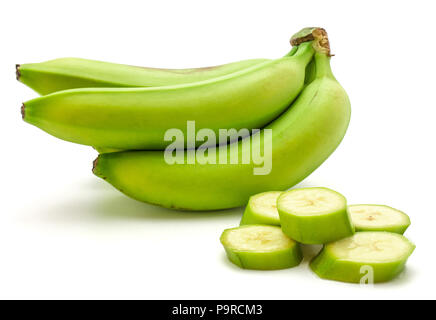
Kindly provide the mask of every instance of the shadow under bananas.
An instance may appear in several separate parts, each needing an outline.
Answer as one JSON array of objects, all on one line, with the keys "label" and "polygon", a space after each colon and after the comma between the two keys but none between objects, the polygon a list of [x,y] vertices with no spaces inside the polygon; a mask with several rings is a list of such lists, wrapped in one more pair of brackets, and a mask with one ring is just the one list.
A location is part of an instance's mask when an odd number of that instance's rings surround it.
[{"label": "shadow under bananas", "polygon": [[240,217],[242,214],[242,208],[237,208],[224,210],[208,211],[188,211],[169,209],[152,205],[131,199],[124,195],[121,194],[102,197],[99,201],[95,203],[95,215],[98,215],[103,218],[109,218],[154,219],[167,220],[184,219],[198,219],[205,220],[218,219],[223,217],[236,216]]},{"label": "shadow under bananas", "polygon": [[[188,220],[201,222],[206,221],[225,221],[234,220],[234,226],[238,225],[244,211],[244,207],[223,210],[207,211],[185,211],[165,208],[149,204],[132,199],[117,190],[102,180],[91,177],[88,179],[73,183],[65,189],[59,191],[61,195],[51,195],[51,200],[47,201],[48,205],[44,205],[44,209],[39,212],[38,219],[48,222],[70,222],[84,223],[89,222],[130,220],[157,221],[174,220],[184,221]],[[313,182],[305,180],[293,188],[313,186]],[[72,190],[77,190],[77,192],[72,192]]]},{"label": "shadow under bananas", "polygon": [[[128,197],[104,182],[99,180],[86,181],[89,188],[97,189],[101,190],[95,203],[95,211],[94,215],[98,215],[104,218],[121,218],[144,219],[159,219],[163,220],[186,219],[194,219],[207,220],[220,219],[226,217],[234,217],[240,219],[245,208],[243,207],[222,210],[202,211],[192,211],[172,209],[165,208],[149,204],[132,199]],[[294,187],[301,188],[310,186],[310,183],[306,185],[305,180]]]},{"label": "shadow under bananas", "polygon": [[96,179],[90,179],[85,181],[79,186],[73,187],[81,191],[77,193],[63,192],[66,196],[59,197],[41,212],[44,220],[59,221],[79,221],[84,222],[92,220],[162,220],[197,220],[201,221],[210,220],[222,220],[231,217],[239,221],[244,208],[237,208],[225,210],[209,211],[186,211],[170,209],[152,205],[132,199],[121,193],[104,182]]}]

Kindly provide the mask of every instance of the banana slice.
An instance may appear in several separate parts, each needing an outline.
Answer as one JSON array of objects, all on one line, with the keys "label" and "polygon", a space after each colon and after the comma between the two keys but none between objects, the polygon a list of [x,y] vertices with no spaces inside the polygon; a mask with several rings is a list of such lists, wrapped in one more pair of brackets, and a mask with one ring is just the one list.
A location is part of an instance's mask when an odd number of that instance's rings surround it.
[{"label": "banana slice", "polygon": [[348,213],[346,200],[344,196],[332,190],[325,188],[303,188],[301,189],[295,189],[285,192],[278,198],[277,205],[281,223],[281,227],[284,233],[291,238],[303,244],[322,244],[337,240],[351,235],[355,232]]},{"label": "banana slice", "polygon": [[403,234],[410,225],[410,218],[404,213],[396,209],[383,205],[350,205],[348,208],[352,221],[357,231],[383,231],[392,232],[400,234]]},{"label": "banana slice", "polygon": [[247,225],[225,230],[221,236],[220,240],[225,249],[229,260],[238,266],[245,269],[271,270],[289,268],[299,265],[302,259],[302,253],[299,244],[285,236],[280,227],[264,225]]},{"label": "banana slice", "polygon": [[359,283],[363,283],[363,280],[369,280],[374,283],[389,281],[398,275],[404,268],[406,261],[415,249],[415,245],[403,236],[396,233],[384,232],[359,232],[350,237],[325,245],[322,251],[311,261],[310,266],[313,271],[321,278],[346,282]]},{"label": "banana slice", "polygon": [[280,226],[280,221],[279,214],[277,210],[277,201],[278,197],[283,193],[279,191],[272,191],[258,194],[251,196],[246,207],[245,211],[241,220],[240,225],[253,224],[258,224],[275,225]]}]

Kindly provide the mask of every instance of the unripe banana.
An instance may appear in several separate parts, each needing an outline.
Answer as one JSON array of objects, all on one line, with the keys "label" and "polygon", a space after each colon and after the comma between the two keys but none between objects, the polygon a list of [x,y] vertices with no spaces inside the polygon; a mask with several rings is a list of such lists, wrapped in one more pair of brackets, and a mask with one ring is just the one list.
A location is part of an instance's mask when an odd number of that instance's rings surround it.
[{"label": "unripe banana", "polygon": [[254,195],[250,197],[242,218],[240,224],[241,225],[257,224],[274,225],[280,226],[280,221],[279,214],[277,208],[277,200],[282,193],[281,191],[270,191]]},{"label": "unripe banana", "polygon": [[384,231],[402,234],[405,232],[410,225],[410,218],[403,212],[385,205],[371,205],[350,205],[349,210],[353,224],[355,225],[356,231]]},{"label": "unripe banana", "polygon": [[[119,152],[100,155],[94,163],[93,172],[127,195],[136,199],[165,207],[192,210],[210,210],[230,208],[245,205],[249,197],[254,194],[271,190],[284,190],[296,184],[306,177],[325,161],[340,143],[347,129],[350,117],[350,103],[346,92],[335,79],[330,68],[329,52],[326,48],[324,52],[317,52],[315,56],[316,70],[316,79],[305,87],[297,99],[287,111],[265,128],[251,137],[229,145],[225,148],[209,149],[209,154],[216,152],[215,163],[202,164],[198,161],[189,164],[187,157],[192,153],[185,153],[183,164],[169,164],[165,159],[163,152],[153,151]],[[244,154],[251,154],[251,150],[266,150],[271,156],[270,171],[265,167],[263,172],[255,172],[258,167],[252,156],[249,163],[230,164],[230,155],[236,153],[240,160]],[[270,131],[265,130],[272,129],[272,142],[264,141]],[[226,163],[220,162],[221,157],[227,159]],[[268,166],[265,160],[264,165]]]},{"label": "unripe banana", "polygon": [[40,63],[35,63],[16,65],[16,75],[18,80],[40,94],[44,95],[55,92],[70,89],[81,88],[104,87],[147,87],[164,86],[196,82],[218,77],[242,70],[249,67],[268,61],[268,59],[250,59],[218,66],[200,68],[184,69],[166,69],[139,67],[105,62],[76,58],[61,58]]},{"label": "unripe banana", "polygon": [[220,240],[230,261],[236,265],[245,269],[272,270],[290,268],[299,265],[302,260],[302,252],[299,244],[285,235],[279,227],[264,225],[249,225],[225,230],[221,236]]},{"label": "unripe banana", "polygon": [[345,197],[337,192],[326,188],[301,188],[291,190],[283,193],[277,200],[277,208],[279,213],[281,226],[284,233],[289,237],[303,244],[325,244],[354,234],[354,229],[347,208],[347,203]]},{"label": "unripe banana", "polygon": [[325,245],[321,252],[314,258],[310,264],[311,269],[321,278],[346,282],[357,283],[375,283],[388,281],[396,277],[403,270],[407,260],[414,250],[416,246],[400,234],[385,232],[359,232],[350,237]]},{"label": "unripe banana", "polygon": [[122,151],[121,149],[117,149],[101,147],[94,147],[95,150],[100,154],[106,153],[117,152]]},{"label": "unripe banana", "polygon": [[186,139],[187,135],[187,124],[188,120],[195,120],[196,130],[206,129],[211,130],[218,136],[221,129],[252,129],[261,128],[281,114],[300,92],[304,84],[305,68],[312,58],[314,51],[310,42],[301,44],[294,55],[263,63],[226,76],[192,84],[161,87],[120,89],[122,88],[78,89],[63,91],[40,97],[24,103],[22,110],[24,120],[59,138],[76,143],[94,146],[121,149],[134,149],[163,150],[170,142],[163,140],[168,129],[180,130]]}]

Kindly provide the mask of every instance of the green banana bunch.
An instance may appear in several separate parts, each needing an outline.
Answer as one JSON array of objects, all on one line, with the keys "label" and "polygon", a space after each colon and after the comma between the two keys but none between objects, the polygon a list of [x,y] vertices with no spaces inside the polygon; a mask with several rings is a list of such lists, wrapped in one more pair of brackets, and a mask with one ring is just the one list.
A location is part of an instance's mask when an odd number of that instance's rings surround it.
[{"label": "green banana bunch", "polygon": [[[206,80],[222,76],[245,69],[260,63],[268,61],[268,59],[250,59],[217,66],[185,69],[171,69],[140,67],[105,62],[78,58],[60,58],[40,63],[16,64],[16,79],[31,88],[39,94],[44,95],[56,92],[70,89],[96,87],[148,87],[163,86],[197,82]],[[119,149],[107,148],[103,147],[93,147],[100,153],[122,151]],[[295,45],[287,55],[291,56],[298,50]]]},{"label": "green banana bunch", "polygon": [[169,142],[163,139],[168,128],[178,129],[187,137],[187,121],[195,120],[196,130],[211,129],[218,137],[220,129],[248,129],[261,128],[281,114],[301,91],[304,85],[306,67],[313,57],[314,49],[310,41],[299,45],[297,51],[291,56],[286,56],[279,59],[264,62],[224,76],[195,83],[161,87],[139,88],[92,88],[68,90],[54,93],[25,102],[22,108],[23,120],[59,138],[76,143],[107,148],[161,150],[168,146]]},{"label": "green banana bunch", "polygon": [[[303,90],[297,99],[288,110],[264,129],[252,136],[226,146],[208,149],[208,153],[214,161],[204,164],[195,158],[195,162],[189,161],[193,151],[183,153],[183,164],[176,163],[170,164],[166,161],[163,152],[155,151],[131,151],[101,154],[94,162],[93,173],[108,182],[125,194],[138,200],[170,208],[190,210],[212,210],[236,207],[246,204],[249,197],[254,194],[270,190],[284,190],[298,183],[312,172],[327,159],[340,143],[347,129],[351,112],[349,99],[345,91],[333,76],[330,66],[330,50],[325,32],[321,29],[315,29],[310,32],[315,38],[313,45],[317,51],[315,55],[314,78]],[[267,174],[255,174],[258,165],[252,157],[247,163],[231,164],[231,154],[237,154],[240,160],[244,154],[250,154],[250,150],[269,150],[271,154],[271,168]],[[271,143],[265,138],[272,132]],[[221,158],[228,160],[225,164],[220,163]]]},{"label": "green banana bunch", "polygon": [[209,67],[185,69],[167,69],[140,67],[105,62],[76,58],[61,58],[40,63],[35,63],[16,65],[16,76],[19,81],[31,88],[39,94],[44,95],[63,90],[79,88],[114,87],[148,87],[174,85],[201,81],[218,77],[242,70],[260,63],[268,61],[268,59],[250,59],[217,66]]}]

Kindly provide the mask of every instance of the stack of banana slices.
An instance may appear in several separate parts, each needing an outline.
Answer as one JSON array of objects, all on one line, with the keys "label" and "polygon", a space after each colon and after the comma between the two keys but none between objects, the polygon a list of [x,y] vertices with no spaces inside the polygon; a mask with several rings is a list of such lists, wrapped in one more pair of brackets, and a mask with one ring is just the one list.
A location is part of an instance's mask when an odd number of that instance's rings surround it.
[{"label": "stack of banana slices", "polygon": [[301,245],[323,245],[322,250],[310,262],[311,269],[321,278],[345,282],[367,284],[390,281],[402,272],[409,257],[413,252],[416,246],[402,235],[410,225],[410,218],[402,211],[383,205],[348,205],[345,197],[338,192],[325,188],[316,187],[295,189],[284,192],[274,191],[261,193],[250,197],[239,227],[225,230],[220,238],[230,261],[242,268],[264,270],[271,270],[289,268],[299,265],[303,258]]},{"label": "stack of banana slices", "polygon": [[[305,28],[291,38],[292,50],[284,56],[274,60],[254,59],[208,68],[175,70],[136,67],[81,59],[65,58],[41,63],[17,65],[17,79],[43,96],[24,103],[21,109],[23,120],[60,139],[94,147],[101,153],[94,162],[93,173],[134,199],[165,207],[187,210],[215,210],[244,206],[251,195],[270,190],[285,190],[301,181],[325,161],[340,143],[346,132],[350,117],[350,102],[345,91],[333,76],[330,66],[330,50],[327,34],[323,28]],[[237,132],[221,139],[223,132]],[[191,140],[193,130],[196,138]]]}]

